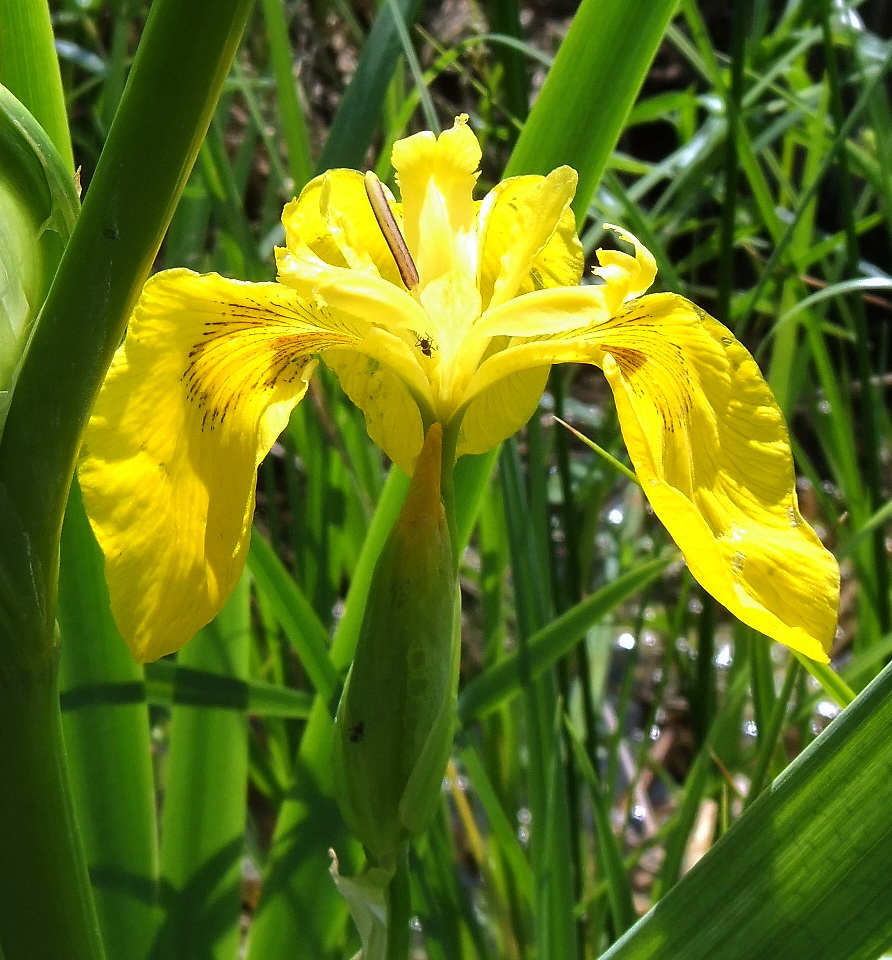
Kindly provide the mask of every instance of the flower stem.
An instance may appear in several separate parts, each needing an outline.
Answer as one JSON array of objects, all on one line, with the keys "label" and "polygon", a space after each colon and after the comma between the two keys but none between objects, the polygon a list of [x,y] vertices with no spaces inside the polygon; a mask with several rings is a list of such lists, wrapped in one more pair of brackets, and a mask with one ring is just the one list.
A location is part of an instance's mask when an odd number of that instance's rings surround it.
[{"label": "flower stem", "polygon": [[407,960],[410,942],[410,929],[411,909],[408,864],[408,842],[405,842],[396,857],[396,869],[387,889],[387,945],[386,960]]},{"label": "flower stem", "polygon": [[6,664],[0,672],[0,766],[7,786],[0,791],[0,931],[5,960],[32,960],[41,956],[58,960],[100,960],[104,955],[65,773],[55,662],[42,669],[24,670]]}]

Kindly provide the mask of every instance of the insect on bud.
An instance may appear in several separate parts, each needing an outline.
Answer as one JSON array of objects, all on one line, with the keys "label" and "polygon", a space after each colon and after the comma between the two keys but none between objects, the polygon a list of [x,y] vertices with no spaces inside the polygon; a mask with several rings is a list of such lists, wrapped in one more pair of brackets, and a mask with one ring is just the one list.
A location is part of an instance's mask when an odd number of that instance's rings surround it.
[{"label": "insect on bud", "polygon": [[437,806],[453,736],[459,648],[456,583],[448,527],[440,491],[442,430],[437,423],[428,432],[402,511],[379,558],[373,577],[356,651],[337,713],[334,753],[334,790],[347,826],[363,844],[372,862],[382,865],[389,863],[404,840],[423,831]]}]

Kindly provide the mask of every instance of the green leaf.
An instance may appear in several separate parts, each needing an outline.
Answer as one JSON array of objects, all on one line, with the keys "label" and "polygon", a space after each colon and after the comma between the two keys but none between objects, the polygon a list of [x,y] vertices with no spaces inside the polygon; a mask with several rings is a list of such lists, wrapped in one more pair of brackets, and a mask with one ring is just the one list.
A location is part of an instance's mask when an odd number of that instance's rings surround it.
[{"label": "green leaf", "polygon": [[892,859],[892,822],[882,798],[886,795],[892,763],[892,666],[888,668],[792,763],[706,855],[602,960],[715,960],[773,960],[781,956],[790,960],[873,960],[892,943],[891,889],[888,865]]},{"label": "green leaf", "polygon": [[[163,823],[161,848],[162,904],[166,908],[152,960],[176,960],[194,953],[198,945],[207,960],[236,960],[240,939],[241,872],[246,812],[248,762],[247,719],[243,714],[224,709],[179,704],[173,708],[164,792]],[[177,655],[184,666],[243,678],[247,672],[250,640],[250,597],[245,576],[219,615]]]},{"label": "green leaf", "polygon": [[653,0],[646,4],[630,4],[625,0],[584,0],[577,12],[516,145],[506,174],[547,173],[561,164],[570,164],[580,175],[574,208],[578,218],[584,215],[629,114],[676,4],[676,0]]},{"label": "green leaf", "polygon": [[[535,679],[572,649],[583,637],[587,631],[598,623],[622,602],[645,587],[663,572],[673,559],[671,555],[647,560],[599,590],[534,634],[528,642],[528,660],[530,676]],[[465,686],[459,697],[459,718],[466,725],[490,712],[521,691],[521,671],[520,656],[514,654],[497,663]]]},{"label": "green leaf", "polygon": [[397,0],[397,4],[381,3],[372,28],[362,48],[362,52],[351,82],[344,94],[317,167],[317,173],[336,166],[359,167],[363,161],[380,115],[386,92],[402,50],[401,36],[394,18],[397,12],[407,24],[414,22],[421,0]]},{"label": "green leaf", "polygon": [[0,81],[28,108],[57,150],[63,167],[70,176],[75,172],[63,91],[55,47],[48,0],[17,0],[0,6]]},{"label": "green leaf", "polygon": [[275,684],[252,680],[246,680],[168,661],[160,661],[145,665],[145,698],[151,705],[170,706],[175,704],[210,707],[245,712],[259,716],[298,719],[305,719],[309,716],[313,700],[312,695]]},{"label": "green leaf", "polygon": [[260,590],[269,602],[274,613],[317,692],[327,701],[333,697],[339,687],[340,679],[328,653],[328,633],[318,619],[311,605],[266,540],[255,531],[252,536],[248,564]]},{"label": "green leaf", "polygon": [[62,534],[58,616],[62,634],[61,691],[64,729],[69,776],[108,960],[145,960],[155,934],[158,867],[157,835],[149,724],[142,669],[132,658],[111,617],[100,552],[86,518],[78,486],[73,485]]}]

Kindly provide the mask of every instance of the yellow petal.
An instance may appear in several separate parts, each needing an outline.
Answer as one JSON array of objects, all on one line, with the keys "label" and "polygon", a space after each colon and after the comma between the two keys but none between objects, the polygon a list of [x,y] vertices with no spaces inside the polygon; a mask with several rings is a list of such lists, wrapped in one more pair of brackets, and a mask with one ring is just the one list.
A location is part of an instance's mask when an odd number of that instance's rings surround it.
[{"label": "yellow petal", "polygon": [[477,265],[473,189],[477,179],[481,153],[477,139],[467,125],[467,116],[456,118],[454,126],[436,138],[428,131],[394,143],[392,159],[401,193],[405,239],[419,274],[421,288],[449,270],[461,270],[474,284]]},{"label": "yellow petal", "polygon": [[[325,353],[324,361],[336,374],[341,387],[355,405],[363,411],[369,436],[406,474],[412,475],[416,459],[424,443],[424,429],[417,396],[410,391],[405,378],[397,373],[392,366],[375,357],[345,350],[330,350]],[[428,401],[426,409],[431,409]]]},{"label": "yellow petal", "polygon": [[381,276],[389,282],[401,285],[400,276],[393,257],[375,218],[368,198],[362,174],[353,170],[332,170],[308,182],[298,198],[285,206],[281,220],[285,229],[287,250],[296,258],[306,257],[307,253],[322,263]]},{"label": "yellow petal", "polygon": [[547,382],[550,366],[546,365],[527,369],[521,369],[501,378],[476,395],[467,407],[462,418],[456,455],[483,453],[491,449],[523,427],[535,412]]},{"label": "yellow petal", "polygon": [[700,584],[743,622],[816,660],[826,662],[836,627],[839,585],[838,565],[799,513],[792,459],[784,419],[754,360],[726,328],[681,297],[661,293],[636,300],[610,322],[594,329],[593,341],[603,353],[602,364],[616,400],[621,427],[633,464],[654,510],[682,550],[693,574]]},{"label": "yellow petal", "polygon": [[650,251],[631,234],[619,227],[609,224],[603,226],[636,248],[634,257],[621,251],[599,249],[595,252],[600,264],[592,270],[595,275],[605,282],[612,297],[612,304],[617,309],[622,302],[639,297],[647,291],[653,283],[656,275],[656,263]]},{"label": "yellow petal", "polygon": [[376,276],[347,268],[332,267],[322,262],[294,256],[291,251],[280,248],[276,250],[279,281],[295,290],[302,296],[382,327],[393,332],[422,329],[430,323],[428,316],[416,300],[402,287]]},{"label": "yellow petal", "polygon": [[479,215],[480,249],[479,285],[484,306],[492,308],[512,298],[544,287],[567,286],[578,283],[582,273],[584,257],[576,232],[574,215],[569,205],[574,195],[578,179],[575,170],[562,166],[545,177],[533,176],[511,178],[497,185],[483,201]]},{"label": "yellow petal", "polygon": [[178,649],[219,611],[242,571],[248,542],[258,465],[288,421],[289,413],[305,392],[314,363],[310,356],[327,347],[355,344],[361,336],[343,324],[326,329],[294,292],[278,284],[250,284],[176,270],[159,274],[148,282],[99,396],[86,433],[80,475],[87,510],[106,559],[106,573],[116,622],[138,660],[147,661]]},{"label": "yellow petal", "polygon": [[548,340],[571,340],[576,336],[583,336],[593,326],[609,319],[615,311],[610,305],[607,285],[589,285],[536,290],[515,298],[485,313],[475,325],[472,334],[478,338],[500,336],[516,338],[542,338]]}]

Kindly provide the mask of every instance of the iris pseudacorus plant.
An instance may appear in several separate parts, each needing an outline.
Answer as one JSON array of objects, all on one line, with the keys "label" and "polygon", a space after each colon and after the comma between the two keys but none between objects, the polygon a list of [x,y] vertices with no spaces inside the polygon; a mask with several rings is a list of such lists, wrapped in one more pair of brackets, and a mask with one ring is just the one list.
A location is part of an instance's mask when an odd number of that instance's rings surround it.
[{"label": "iris pseudacorus plant", "polygon": [[315,179],[284,209],[285,247],[277,250],[278,281],[255,284],[173,268],[149,279],[95,406],[86,435],[80,478],[90,519],[104,553],[114,617],[138,660],[151,660],[177,649],[218,612],[241,574],[249,541],[257,467],[285,426],[319,361],[333,370],[349,398],[363,410],[370,436],[397,465],[411,475],[428,431],[441,425],[445,474],[463,454],[486,452],[519,429],[535,410],[553,363],[591,363],[601,367],[612,390],[629,455],[648,499],[701,585],[744,623],[816,660],[826,662],[837,618],[838,566],[799,512],[789,440],[782,414],[750,354],[725,327],[683,297],[668,293],[646,294],[656,275],[655,259],[632,235],[611,227],[635,253],[600,249],[593,282],[582,283],[584,263],[571,206],[577,179],[572,168],[506,179],[479,201],[472,198],[482,152],[464,116],[438,137],[424,132],[395,143],[392,153],[401,202],[371,174],[335,169]]}]

